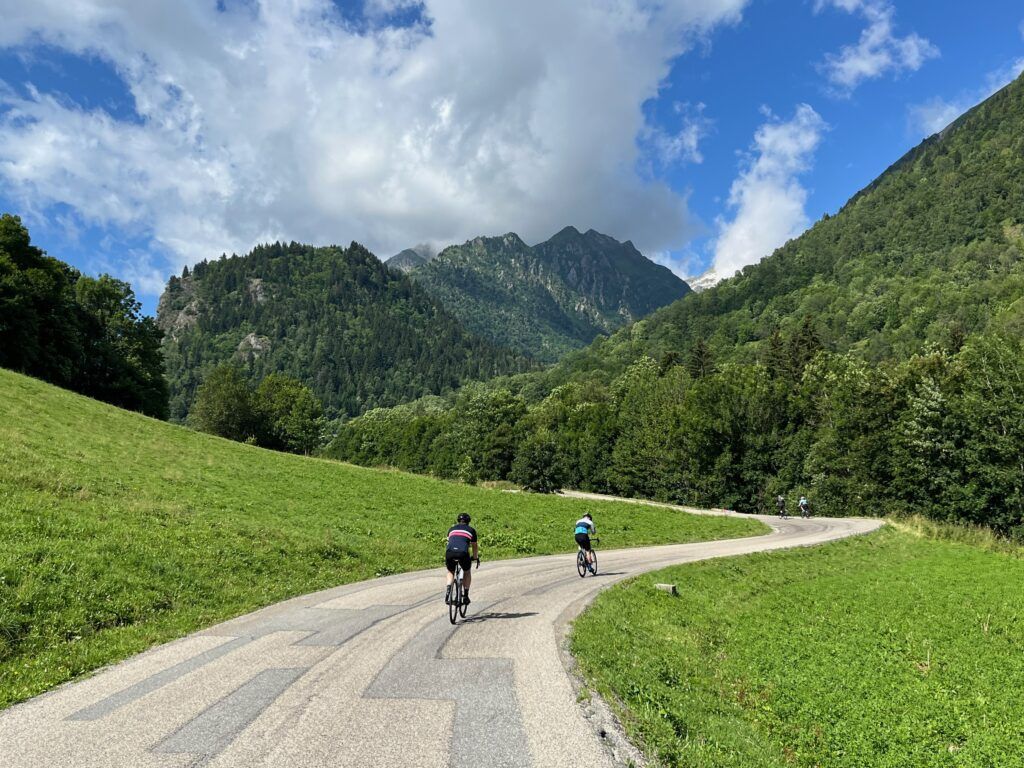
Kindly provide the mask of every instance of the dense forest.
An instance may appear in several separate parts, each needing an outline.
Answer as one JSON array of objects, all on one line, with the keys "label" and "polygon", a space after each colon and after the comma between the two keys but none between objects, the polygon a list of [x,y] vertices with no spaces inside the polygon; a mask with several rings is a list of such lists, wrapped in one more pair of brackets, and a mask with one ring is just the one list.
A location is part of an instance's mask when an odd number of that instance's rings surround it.
[{"label": "dense forest", "polygon": [[[666,268],[649,261],[629,242],[623,243],[592,230],[582,233],[568,226],[547,241],[531,247],[512,232],[500,237],[480,237],[458,246],[450,246],[430,260],[407,269],[409,276],[475,333],[549,363],[605,334],[616,330],[689,293],[688,286]],[[413,263],[410,256],[397,263],[401,253],[392,260],[400,270]]]},{"label": "dense forest", "polygon": [[30,235],[17,216],[0,214],[0,366],[22,372],[100,400],[160,418],[166,418],[168,393],[160,348],[161,333],[151,318],[144,317],[130,285],[105,275],[98,278],[86,276],[31,244]]},{"label": "dense forest", "polygon": [[405,276],[387,268],[364,248],[354,243],[346,249],[279,243],[259,246],[247,255],[202,262],[170,280],[158,308],[158,323],[165,333],[166,369],[171,391],[170,418],[182,421],[191,407],[198,386],[212,370],[223,364],[237,365],[254,383],[275,372],[307,384],[323,403],[329,417],[358,414],[370,408],[386,406],[451,389],[466,381],[531,369],[534,365],[526,358],[472,334]]},{"label": "dense forest", "polygon": [[903,158],[841,209],[761,262],[705,293],[688,297],[562,360],[550,369],[466,389],[455,396],[370,412],[344,426],[328,453],[365,464],[384,464],[468,479],[509,478],[542,490],[557,484],[758,512],[776,494],[808,493],[819,512],[833,514],[924,513],[940,519],[982,523],[1024,539],[1024,115],[1024,79],[1019,79]]}]

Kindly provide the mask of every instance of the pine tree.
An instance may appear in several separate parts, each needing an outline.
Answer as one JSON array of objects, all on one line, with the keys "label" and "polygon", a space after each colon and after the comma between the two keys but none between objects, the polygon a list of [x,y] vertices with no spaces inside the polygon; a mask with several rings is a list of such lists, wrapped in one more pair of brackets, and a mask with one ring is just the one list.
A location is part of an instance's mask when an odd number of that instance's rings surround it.
[{"label": "pine tree", "polygon": [[696,342],[691,349],[687,362],[687,369],[693,379],[700,379],[713,374],[716,370],[712,351],[705,342],[703,338],[698,338]]}]

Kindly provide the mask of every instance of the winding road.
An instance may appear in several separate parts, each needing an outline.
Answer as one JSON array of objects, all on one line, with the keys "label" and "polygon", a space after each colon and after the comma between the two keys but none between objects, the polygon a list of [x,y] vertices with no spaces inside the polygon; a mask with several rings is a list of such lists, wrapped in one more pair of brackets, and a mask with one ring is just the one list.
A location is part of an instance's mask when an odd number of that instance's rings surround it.
[{"label": "winding road", "polygon": [[605,586],[648,570],[689,561],[816,544],[876,529],[880,521],[859,519],[763,519],[774,532],[753,538],[600,552],[600,575],[582,579],[575,573],[575,553],[487,563],[478,571],[467,621],[451,626],[442,601],[442,569],[403,574],[336,588],[280,603],[156,648],[0,713],[0,764],[7,768],[54,766],[131,768],[205,766],[336,766],[493,768],[567,765],[615,766],[627,747],[602,722],[593,705],[582,705],[565,661],[563,640],[567,623]]}]

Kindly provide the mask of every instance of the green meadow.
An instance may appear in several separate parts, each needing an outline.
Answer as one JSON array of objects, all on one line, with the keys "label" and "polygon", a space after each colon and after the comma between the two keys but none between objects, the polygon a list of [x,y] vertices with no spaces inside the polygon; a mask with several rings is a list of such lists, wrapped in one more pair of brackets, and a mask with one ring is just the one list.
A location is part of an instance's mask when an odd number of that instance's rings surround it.
[{"label": "green meadow", "polygon": [[485,580],[487,559],[572,551],[571,523],[588,509],[599,516],[604,547],[616,547],[753,535],[767,530],[754,520],[697,517],[652,507],[510,493],[273,452],[205,435],[106,405],[0,369],[0,708],[153,645],[290,596],[376,576],[439,565],[445,533],[459,511],[470,511],[480,534]]},{"label": "green meadow", "polygon": [[[658,765],[702,768],[742,766],[746,768],[954,768],[1024,765],[1024,563],[1019,550],[989,542],[965,543],[954,538],[985,538],[926,524],[889,526],[877,533],[822,546],[691,564],[646,575],[604,592],[575,625],[572,644],[586,678],[617,708],[631,736]],[[678,598],[653,589],[655,582],[677,583]]]}]

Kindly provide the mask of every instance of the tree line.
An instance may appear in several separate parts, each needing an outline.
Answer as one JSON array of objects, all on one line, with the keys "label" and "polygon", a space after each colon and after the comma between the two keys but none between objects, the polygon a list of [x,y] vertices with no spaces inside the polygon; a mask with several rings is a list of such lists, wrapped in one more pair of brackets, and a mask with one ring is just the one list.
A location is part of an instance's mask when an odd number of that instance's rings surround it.
[{"label": "tree line", "polygon": [[716,363],[706,343],[695,344],[685,355],[667,354],[660,361],[643,355],[609,384],[594,379],[564,383],[535,403],[509,386],[470,386],[449,401],[437,398],[396,408],[374,410],[344,425],[327,452],[331,456],[367,465],[386,465],[468,481],[510,480],[539,491],[562,487],[755,512],[770,512],[775,495],[809,495],[819,513],[833,515],[922,513],[939,520],[983,525],[1024,541],[1024,355],[1020,335],[985,335],[964,340],[961,346],[929,349],[902,361],[874,365],[855,355],[823,351],[811,318],[807,318],[789,335],[774,334],[757,363]]}]

